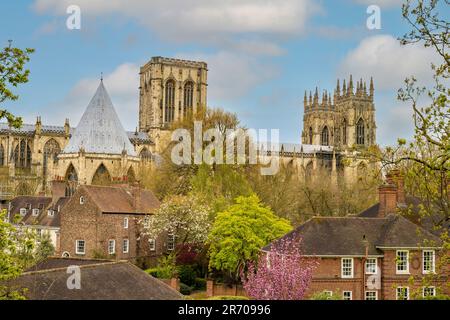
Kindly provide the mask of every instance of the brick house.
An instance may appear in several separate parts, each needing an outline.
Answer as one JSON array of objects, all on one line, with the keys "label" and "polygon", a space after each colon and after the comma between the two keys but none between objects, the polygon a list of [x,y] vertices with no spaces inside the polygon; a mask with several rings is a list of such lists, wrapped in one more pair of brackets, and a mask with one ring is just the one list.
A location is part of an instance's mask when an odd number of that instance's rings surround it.
[{"label": "brick house", "polygon": [[56,251],[59,250],[60,224],[60,213],[69,198],[63,197],[28,196],[17,196],[10,201],[5,207],[7,211],[7,219],[18,226],[34,230],[37,234],[38,238],[42,236],[47,235]]},{"label": "brick house", "polygon": [[136,261],[157,256],[165,245],[156,239],[147,239],[140,235],[141,224],[145,222],[145,218],[158,208],[160,203],[152,192],[137,187],[123,186],[104,186],[80,185],[68,202],[61,213],[61,237],[59,254],[64,257],[95,258],[107,258],[111,259]]},{"label": "brick house", "polygon": [[[424,296],[437,294],[441,289],[448,295],[448,268],[444,268],[432,281],[431,285],[423,286],[422,278],[435,273],[439,258],[442,253],[441,241],[438,235],[431,232],[424,227],[411,221],[398,213],[398,207],[405,207],[403,184],[388,180],[388,184],[382,185],[379,189],[379,203],[357,216],[345,217],[314,217],[281,238],[302,241],[301,245],[304,256],[319,261],[307,295],[324,291],[331,295],[338,292],[347,300],[384,300],[411,299],[414,292]],[[271,244],[262,249],[270,252]],[[414,282],[409,281],[414,277]]]}]

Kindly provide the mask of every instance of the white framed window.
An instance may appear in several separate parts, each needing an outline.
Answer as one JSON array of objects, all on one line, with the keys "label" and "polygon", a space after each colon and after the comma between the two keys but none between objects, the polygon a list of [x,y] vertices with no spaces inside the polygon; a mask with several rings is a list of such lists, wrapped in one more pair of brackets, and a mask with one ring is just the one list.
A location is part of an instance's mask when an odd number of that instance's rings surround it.
[{"label": "white framed window", "polygon": [[365,263],[365,273],[368,274],[376,274],[377,272],[377,258],[367,258],[366,262]]},{"label": "white framed window", "polygon": [[427,287],[423,287],[423,291],[422,291],[424,299],[426,297],[432,297],[436,296],[436,290],[434,286],[429,286]]},{"label": "white framed window", "polygon": [[149,228],[150,224],[150,219],[149,217],[145,217],[143,221],[143,224],[144,228]]},{"label": "white framed window", "polygon": [[409,300],[409,287],[397,287],[396,290],[396,299],[399,300]]},{"label": "white framed window", "polygon": [[70,253],[66,251],[65,250],[62,254],[62,258],[70,258]]},{"label": "white framed window", "polygon": [[409,274],[409,251],[407,250],[397,250],[396,253],[396,273],[399,274]]},{"label": "white framed window", "polygon": [[83,205],[85,202],[85,197],[84,196],[80,196],[79,201],[80,205]]},{"label": "white framed window", "polygon": [[149,244],[150,251],[155,251],[156,249],[156,240],[154,239],[150,239],[148,240]]},{"label": "white framed window", "polygon": [[36,208],[35,208],[33,209],[32,210],[32,216],[38,216],[40,212],[40,210]]},{"label": "white framed window", "polygon": [[83,240],[76,240],[76,246],[75,250],[76,254],[83,255],[85,254],[85,248],[86,250],[85,241]]},{"label": "white framed window", "polygon": [[377,297],[377,291],[365,291],[365,300],[375,300],[379,299]]},{"label": "white framed window", "polygon": [[343,300],[352,300],[352,291],[343,291]]},{"label": "white framed window", "polygon": [[112,239],[108,241],[108,253],[111,255],[115,254],[115,241],[116,240]]},{"label": "white framed window", "polygon": [[433,250],[423,250],[422,255],[422,270],[424,274],[434,273],[435,271],[435,251]]},{"label": "white framed window", "polygon": [[128,239],[124,239],[123,242],[123,253],[128,253],[129,251],[129,241]]},{"label": "white framed window", "polygon": [[21,216],[25,216],[27,212],[27,209],[25,208],[20,208],[20,214]]},{"label": "white framed window", "polygon": [[49,209],[48,211],[47,209],[47,214],[49,217],[53,217],[54,215],[54,210]]},{"label": "white framed window", "polygon": [[124,229],[128,229],[129,224],[129,220],[127,216],[126,218],[125,216],[123,224]]},{"label": "white framed window", "polygon": [[175,248],[175,235],[173,234],[168,234],[167,247],[168,250],[173,251]]},{"label": "white framed window", "polygon": [[342,258],[341,261],[341,274],[342,278],[353,278],[354,274],[353,269],[353,258]]}]

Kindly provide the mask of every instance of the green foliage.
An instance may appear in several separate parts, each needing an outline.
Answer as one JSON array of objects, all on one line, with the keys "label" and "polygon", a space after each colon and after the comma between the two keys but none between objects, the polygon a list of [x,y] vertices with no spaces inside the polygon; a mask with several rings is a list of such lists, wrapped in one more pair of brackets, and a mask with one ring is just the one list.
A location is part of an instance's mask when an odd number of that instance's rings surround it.
[{"label": "green foliage", "polygon": [[195,281],[195,289],[198,290],[206,290],[207,282],[207,280],[203,278],[196,278]]},{"label": "green foliage", "polygon": [[328,292],[324,291],[320,292],[317,292],[313,294],[310,298],[310,300],[343,300],[342,296],[337,292],[333,292],[331,296],[330,296]]},{"label": "green foliage", "polygon": [[145,271],[145,272],[154,277],[158,277],[157,276],[159,269],[160,268],[156,267],[154,268],[150,268],[146,270]]},{"label": "green foliage", "polygon": [[190,295],[192,293],[193,289],[194,288],[186,284],[182,283],[180,283],[180,293],[184,295]]},{"label": "green foliage", "polygon": [[224,295],[226,296],[216,296],[208,298],[207,300],[249,300],[249,298],[244,296],[228,296]]},{"label": "green foliage", "polygon": [[157,278],[164,279],[169,279],[176,276],[177,274],[177,268],[175,264],[175,257],[174,253],[169,255],[160,257],[158,261],[158,265],[156,275]]},{"label": "green foliage", "polygon": [[[33,252],[35,245],[35,240],[34,233],[25,228],[21,229],[16,228],[10,223],[6,221],[6,210],[2,210],[0,213],[0,282],[12,280],[18,277],[22,272],[25,269],[33,264],[34,260]],[[23,293],[17,289],[3,285],[0,285],[0,300],[20,299],[24,299]]]},{"label": "green foliage", "polygon": [[[30,60],[29,55],[34,52],[34,49],[27,48],[23,50],[12,46],[12,41],[9,41],[9,44],[0,51],[0,105],[9,100],[13,101],[19,99],[18,95],[13,93],[12,87],[16,87],[19,84],[28,82],[28,79],[30,71],[28,69],[24,69],[25,64]],[[9,124],[14,127],[20,127],[22,124],[22,118],[16,117],[5,109],[0,109],[0,120],[6,118]]]},{"label": "green foliage", "polygon": [[199,166],[198,170],[191,180],[192,188],[192,192],[201,200],[210,204],[214,212],[219,212],[224,210],[233,203],[234,199],[240,196],[248,196],[252,194],[252,189],[245,176],[242,166],[225,164],[212,166],[204,164]]},{"label": "green foliage", "polygon": [[195,269],[194,266],[190,265],[180,265],[182,266],[178,266],[178,275],[181,283],[187,284],[187,285],[191,286],[195,286],[197,274]]},{"label": "green foliage", "polygon": [[47,257],[51,256],[55,253],[55,249],[51,241],[50,236],[48,233],[44,233],[38,241],[35,254],[35,258],[37,261],[41,261],[46,259]]},{"label": "green foliage", "polygon": [[238,197],[235,201],[236,203],[223,212],[218,213],[212,229],[208,239],[210,259],[209,268],[227,272],[234,279],[238,279],[240,270],[248,261],[256,261],[260,252],[260,249],[272,241],[293,229],[287,220],[277,217],[270,209],[262,204],[256,195],[252,195],[248,197]]}]

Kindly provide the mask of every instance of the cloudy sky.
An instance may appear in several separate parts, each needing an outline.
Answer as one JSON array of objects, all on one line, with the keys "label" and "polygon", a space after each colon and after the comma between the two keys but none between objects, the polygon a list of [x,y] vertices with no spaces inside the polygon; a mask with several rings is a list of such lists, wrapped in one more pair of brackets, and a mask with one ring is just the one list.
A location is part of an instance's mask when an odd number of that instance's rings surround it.
[{"label": "cloudy sky", "polygon": [[[31,72],[30,82],[19,89],[20,101],[4,106],[33,123],[39,114],[45,124],[62,125],[67,117],[76,125],[94,92],[103,71],[106,86],[125,128],[133,131],[138,122],[138,68],[153,56],[162,56],[203,60],[208,63],[209,73],[208,104],[212,107],[220,107],[236,113],[248,128],[279,128],[282,142],[299,142],[302,126],[304,91],[316,88],[333,90],[337,78],[348,78],[351,73],[355,79],[374,77],[378,142],[383,145],[395,142],[398,137],[410,137],[412,132],[409,106],[396,100],[396,93],[404,78],[413,74],[425,84],[431,80],[430,61],[434,59],[432,53],[418,45],[401,47],[396,39],[410,29],[401,16],[401,0],[144,0],[36,0],[32,1],[2,1],[0,13],[0,41],[6,45],[8,39],[13,39],[15,46],[36,48],[29,65]],[[367,7],[373,3],[381,7],[381,30],[370,30],[366,27]],[[81,30],[70,30],[66,28],[67,7],[74,4],[81,8]]]}]

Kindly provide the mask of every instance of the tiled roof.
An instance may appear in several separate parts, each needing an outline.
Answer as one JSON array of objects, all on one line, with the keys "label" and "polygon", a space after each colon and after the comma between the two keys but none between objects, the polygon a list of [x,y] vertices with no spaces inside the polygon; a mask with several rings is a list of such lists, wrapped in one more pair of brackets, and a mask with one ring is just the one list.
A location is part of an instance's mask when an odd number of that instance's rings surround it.
[{"label": "tiled roof", "polygon": [[135,156],[137,155],[117,115],[111,100],[104,86],[103,81],[101,81],[98,88],[86,109],[81,119],[68,143],[62,153],[78,153],[82,147],[86,153],[111,154],[122,154],[123,151],[126,151],[128,155]]},{"label": "tiled roof", "polygon": [[140,214],[151,213],[160,206],[160,202],[151,191],[139,188],[133,187],[98,186],[88,185],[84,185],[79,187],[86,191],[90,197],[103,213],[136,213]]},{"label": "tiled roof", "polygon": [[[394,248],[407,247],[411,248],[423,246],[425,240],[433,241],[439,245],[441,240],[436,236],[421,228],[421,233],[417,232],[419,227],[405,218],[399,215],[390,215],[385,218],[336,217],[314,217],[298,227],[293,231],[282,237],[286,239],[302,239],[302,250],[304,255],[335,256],[343,256],[347,255],[364,256],[366,249],[366,242],[368,245],[368,255],[378,255],[382,253],[378,248],[387,247]],[[270,250],[272,243],[263,249]]]},{"label": "tiled roof", "polygon": [[[184,297],[178,292],[159,280],[149,275],[137,267],[128,262],[122,261],[118,262],[91,260],[70,259],[56,258],[48,258],[48,260],[37,267],[37,271],[26,272],[16,279],[8,283],[8,285],[21,288],[27,288],[25,295],[29,300],[180,300]],[[75,290],[67,288],[67,267],[70,265],[75,265],[80,267],[82,276],[81,279],[82,290]]]},{"label": "tiled roof", "polygon": [[[59,198],[56,202],[52,203],[52,197],[34,196],[18,196],[11,200],[9,208],[10,212],[9,216],[11,221],[15,216],[20,218],[18,222],[28,225],[60,228],[60,212],[58,208],[61,210],[67,202],[69,198],[63,197]],[[20,209],[25,208],[26,212],[25,216],[20,216]],[[33,209],[39,209],[39,212],[37,216],[33,216]],[[49,215],[47,210],[53,210],[53,214]]]}]

